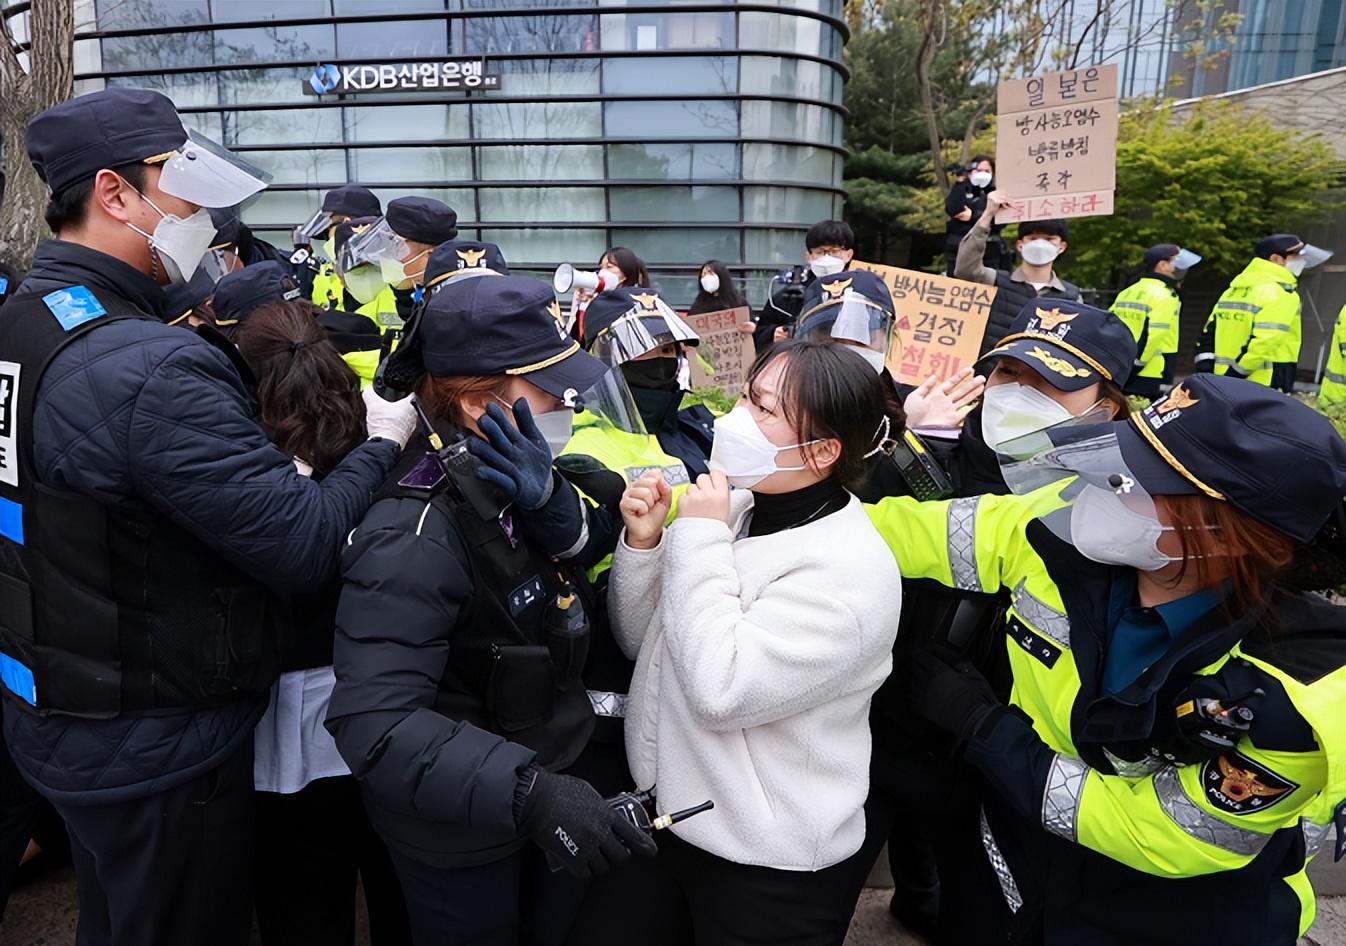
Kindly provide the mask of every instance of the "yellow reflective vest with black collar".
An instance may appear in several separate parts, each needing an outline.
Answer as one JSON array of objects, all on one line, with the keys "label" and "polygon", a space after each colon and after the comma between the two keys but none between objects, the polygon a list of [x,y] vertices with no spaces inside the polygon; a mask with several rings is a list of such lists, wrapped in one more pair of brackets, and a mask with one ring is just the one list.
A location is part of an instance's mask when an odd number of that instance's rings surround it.
[{"label": "yellow reflective vest with black collar", "polygon": [[320,262],[318,269],[313,278],[311,296],[313,304],[325,309],[341,306],[343,286],[332,261],[335,255],[334,241],[330,238],[321,244],[327,259]]},{"label": "yellow reflective vest with black collar", "polygon": [[[985,496],[926,503],[891,497],[867,508],[907,578],[930,578],[966,591],[1010,591],[1006,642],[1013,674],[1012,709],[977,731],[964,754],[1019,817],[1042,828],[1034,833],[1059,852],[1044,897],[1055,902],[1047,916],[1075,913],[1075,929],[1112,931],[1089,942],[1182,943],[1232,941],[1291,944],[1312,922],[1315,898],[1302,868],[1336,826],[1338,857],[1346,841],[1346,611],[1307,594],[1277,593],[1270,622],[1249,615],[1232,620],[1218,607],[1177,638],[1163,657],[1120,693],[1105,695],[1102,685],[1113,587],[1130,571],[1088,561],[1040,520],[1065,511],[1069,481],[1022,496]],[[1108,748],[1146,744],[1159,712],[1171,712],[1176,695],[1198,678],[1213,685],[1260,687],[1266,692],[1250,731],[1233,752],[1200,764],[1176,766],[1153,757],[1126,764]],[[1008,902],[1019,895],[1002,857],[997,871]]]},{"label": "yellow reflective vest with black collar", "polygon": [[1299,358],[1302,332],[1301,307],[1297,277],[1283,266],[1261,258],[1254,258],[1230,284],[1215,305],[1202,336],[1202,350],[1196,356],[1197,370],[1212,370],[1217,374],[1234,373],[1256,383],[1271,386],[1273,367],[1278,364],[1296,364]]},{"label": "yellow reflective vest with black collar", "polygon": [[1177,353],[1179,338],[1179,319],[1181,302],[1177,292],[1164,280],[1146,275],[1119,293],[1110,309],[1129,327],[1139,344],[1144,337],[1144,347],[1137,356],[1135,373],[1137,377],[1162,378],[1165,366],[1164,355]]},{"label": "yellow reflective vest with black collar", "polygon": [[1346,403],[1346,306],[1344,306],[1338,316],[1330,343],[1319,393],[1319,403],[1323,405]]}]

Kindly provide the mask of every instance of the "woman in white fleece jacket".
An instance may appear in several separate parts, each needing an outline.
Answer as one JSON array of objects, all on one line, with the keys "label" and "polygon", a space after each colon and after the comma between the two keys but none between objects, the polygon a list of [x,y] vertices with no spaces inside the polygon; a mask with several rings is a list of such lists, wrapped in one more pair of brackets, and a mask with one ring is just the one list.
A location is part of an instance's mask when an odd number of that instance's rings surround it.
[{"label": "woman in white fleece jacket", "polygon": [[661,851],[688,901],[698,944],[777,943],[816,946],[842,943],[854,905],[847,879],[862,841],[870,756],[869,699],[889,673],[901,601],[900,574],[856,498],[842,485],[887,438],[883,390],[871,367],[842,345],[790,341],[774,348],[754,366],[741,404],[717,422],[710,476],[703,476],[681,496],[676,520],[664,531],[671,491],[656,472],[629,486],[621,503],[626,529],[614,560],[609,596],[614,630],[626,653],[637,661],[626,725],[627,755],[639,788],[656,786],[660,811],[674,811],[711,799],[717,807],[661,835]]}]

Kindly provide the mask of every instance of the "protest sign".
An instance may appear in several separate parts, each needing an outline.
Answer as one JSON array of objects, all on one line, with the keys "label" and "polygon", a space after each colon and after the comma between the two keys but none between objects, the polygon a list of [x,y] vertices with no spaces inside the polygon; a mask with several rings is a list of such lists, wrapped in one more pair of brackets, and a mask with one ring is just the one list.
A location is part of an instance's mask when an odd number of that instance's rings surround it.
[{"label": "protest sign", "polygon": [[750,310],[746,306],[685,317],[685,321],[700,337],[700,346],[689,353],[692,387],[716,387],[733,397],[739,394],[755,357],[755,352],[752,335],[741,331],[740,325],[751,321]]},{"label": "protest sign", "polygon": [[898,382],[919,385],[932,374],[943,380],[974,363],[978,356],[996,291],[995,287],[922,272],[856,261],[849,268],[868,270],[880,276],[892,294],[895,310],[895,325],[887,359],[888,370]]},{"label": "protest sign", "polygon": [[998,88],[996,188],[1015,202],[997,213],[996,223],[1112,214],[1114,202],[1118,124],[1118,66],[1111,63],[1004,82]]}]

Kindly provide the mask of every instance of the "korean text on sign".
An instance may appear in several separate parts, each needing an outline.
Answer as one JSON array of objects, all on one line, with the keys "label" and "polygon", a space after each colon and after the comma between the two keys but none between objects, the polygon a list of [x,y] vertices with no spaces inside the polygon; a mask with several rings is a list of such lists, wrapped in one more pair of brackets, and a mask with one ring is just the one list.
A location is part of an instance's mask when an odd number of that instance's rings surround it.
[{"label": "korean text on sign", "polygon": [[998,91],[997,142],[997,188],[1016,201],[997,215],[997,222],[1112,214],[1113,210],[1118,119],[1116,64],[1064,71],[1000,84]]},{"label": "korean text on sign", "polygon": [[717,387],[733,397],[739,394],[755,356],[752,335],[742,331],[740,326],[751,321],[751,315],[747,306],[684,317],[685,321],[700,337],[700,346],[690,352],[692,387]]},{"label": "korean text on sign", "polygon": [[943,380],[974,363],[979,354],[996,288],[938,275],[869,263],[853,262],[850,268],[869,270],[882,278],[892,294],[895,311],[895,324],[886,366],[898,382],[915,385],[922,383],[932,374]]}]

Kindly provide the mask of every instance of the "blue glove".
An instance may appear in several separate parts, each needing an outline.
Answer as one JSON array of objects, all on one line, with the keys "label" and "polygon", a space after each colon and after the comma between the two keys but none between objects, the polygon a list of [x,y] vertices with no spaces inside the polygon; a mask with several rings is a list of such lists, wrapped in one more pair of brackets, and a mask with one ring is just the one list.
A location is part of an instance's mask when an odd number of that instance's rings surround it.
[{"label": "blue glove", "polygon": [[552,453],[549,445],[535,424],[527,400],[521,397],[512,408],[517,427],[509,422],[500,406],[494,402],[488,405],[485,412],[476,422],[485,439],[469,438],[468,449],[482,464],[477,471],[477,477],[496,486],[516,505],[525,510],[535,510],[546,504],[553,491]]}]

